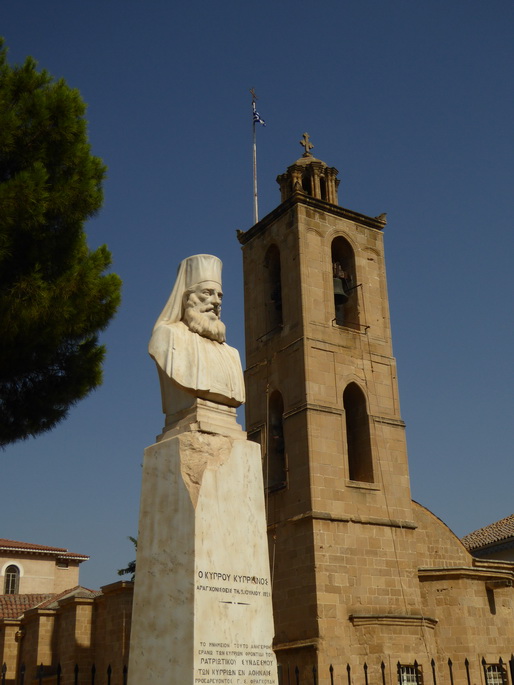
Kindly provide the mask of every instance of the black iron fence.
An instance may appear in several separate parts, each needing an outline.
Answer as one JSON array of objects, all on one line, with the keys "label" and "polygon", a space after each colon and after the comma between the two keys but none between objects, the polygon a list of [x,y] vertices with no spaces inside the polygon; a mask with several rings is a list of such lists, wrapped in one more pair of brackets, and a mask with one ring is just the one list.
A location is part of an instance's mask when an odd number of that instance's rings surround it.
[{"label": "black iron fence", "polygon": [[[354,668],[348,663],[339,673],[331,664],[326,672],[322,674],[324,682],[328,681],[332,685],[455,685],[454,662],[449,658],[445,665],[445,670],[438,673],[434,659],[430,660],[430,675],[424,674],[421,666],[416,660],[412,663],[402,663],[398,661],[396,665],[396,676],[395,681],[387,684],[387,667],[383,660],[380,664],[380,675],[377,683],[377,678],[370,679],[370,666],[365,662],[360,668]],[[500,656],[497,662],[488,662],[482,657],[481,664],[483,671],[485,685],[514,685],[514,654],[506,664]],[[303,667],[278,664],[278,677],[279,685],[318,685],[319,675],[317,667]],[[466,657],[463,662],[466,681],[466,685],[472,685],[470,662]]]},{"label": "black iron fence", "polygon": [[[426,675],[417,660],[412,663],[402,663],[398,661],[396,667],[396,678],[394,682],[387,683],[387,667],[383,660],[380,664],[379,677],[370,678],[370,668],[366,662],[357,669],[348,664],[338,672],[331,664],[327,672],[322,674],[323,680],[331,685],[455,685],[455,666],[450,657],[445,665],[445,670],[438,673],[434,659],[430,660],[430,673]],[[60,685],[65,681],[74,685],[111,685],[115,682],[127,685],[128,669],[126,664],[115,673],[110,664],[105,669],[99,670],[94,663],[89,667],[80,667],[76,664],[65,672],[59,663],[54,669],[40,663],[35,672],[29,674],[25,664],[22,664],[16,678],[14,673],[9,673],[5,662],[0,670],[0,685],[37,683],[37,685]],[[514,685],[514,653],[506,663],[500,657],[497,662],[487,662],[483,657],[481,661],[485,685]],[[316,666],[308,667],[291,666],[278,663],[278,685],[319,685],[319,674]],[[470,662],[467,658],[460,664],[455,665],[460,669],[463,664],[467,685],[473,685],[470,666]]]},{"label": "black iron fence", "polygon": [[48,685],[52,684],[59,685],[66,680],[67,683],[73,682],[74,685],[86,685],[110,685],[114,680],[114,676],[116,676],[116,682],[120,682],[120,675],[122,685],[127,685],[128,668],[125,664],[119,673],[114,673],[113,669],[109,663],[106,669],[101,671],[97,669],[94,663],[88,668],[81,667],[77,664],[65,673],[60,663],[54,668],[48,667],[41,664],[37,667],[35,676],[28,673],[28,669],[24,663],[20,667],[17,680],[13,679],[11,674],[8,675],[6,663],[4,663],[0,672],[1,676],[0,681],[1,685],[6,685],[15,681],[19,685],[24,685],[35,682],[39,685]]}]

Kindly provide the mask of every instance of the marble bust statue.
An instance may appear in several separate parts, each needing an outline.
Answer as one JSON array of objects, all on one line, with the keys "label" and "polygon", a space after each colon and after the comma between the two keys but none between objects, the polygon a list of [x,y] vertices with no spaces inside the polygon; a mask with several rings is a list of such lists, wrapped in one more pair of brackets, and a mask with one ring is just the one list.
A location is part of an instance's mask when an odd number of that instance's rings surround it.
[{"label": "marble bust statue", "polygon": [[225,326],[220,318],[222,296],[221,281],[222,262],[215,256],[202,254],[189,257],[182,261],[178,269],[176,281],[171,295],[155,325],[149,345],[149,352],[157,365],[160,379],[163,408],[168,424],[173,421],[173,417],[191,407],[197,398],[235,408],[245,401],[244,383],[239,352],[225,343]]}]

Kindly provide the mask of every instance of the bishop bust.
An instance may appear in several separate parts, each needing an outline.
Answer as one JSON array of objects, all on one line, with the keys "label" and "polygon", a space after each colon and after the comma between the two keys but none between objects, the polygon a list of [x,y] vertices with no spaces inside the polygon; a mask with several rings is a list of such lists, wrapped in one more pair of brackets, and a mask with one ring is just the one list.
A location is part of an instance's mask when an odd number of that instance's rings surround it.
[{"label": "bishop bust", "polygon": [[161,388],[163,411],[166,415],[166,426],[170,425],[194,405],[197,399],[236,408],[245,401],[244,383],[239,352],[225,343],[225,326],[220,319],[222,294],[221,283],[222,263],[216,256],[200,254],[189,257],[181,262],[173,290],[165,307],[155,324],[149,346],[149,353],[157,364]]}]

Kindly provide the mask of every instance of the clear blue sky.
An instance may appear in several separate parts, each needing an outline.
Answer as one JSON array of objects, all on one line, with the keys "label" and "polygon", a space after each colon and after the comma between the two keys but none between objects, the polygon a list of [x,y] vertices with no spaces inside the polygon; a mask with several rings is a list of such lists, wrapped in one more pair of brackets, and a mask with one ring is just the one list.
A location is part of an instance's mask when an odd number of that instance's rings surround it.
[{"label": "clear blue sky", "polygon": [[171,289],[178,261],[192,253],[208,252],[224,260],[224,315],[230,344],[244,351],[241,254],[234,231],[252,226],[251,87],[259,94],[258,109],[269,125],[258,130],[260,216],[280,203],[276,177],[304,151],[297,143],[305,130],[311,135],[315,155],[340,170],[340,204],[373,217],[387,211],[386,254],[394,348],[398,363],[402,416],[406,420],[413,496],[446,522],[459,536],[513,513],[514,375],[513,350],[514,6],[510,0],[394,0],[250,1],[96,0],[4,0],[0,5],[0,28],[15,63],[30,54],[46,69],[80,90],[87,103],[91,148],[109,166],[104,208],[86,227],[91,248],[107,242],[124,285],[122,307],[103,338],[108,348],[104,386],[69,412],[69,419],[48,435],[10,447],[1,455],[0,537],[65,547],[92,557],[82,568],[81,583],[94,588],[117,580],[116,571],[134,556],[127,535],[136,535],[142,454],[162,428],[158,379],[146,349],[151,329]]}]

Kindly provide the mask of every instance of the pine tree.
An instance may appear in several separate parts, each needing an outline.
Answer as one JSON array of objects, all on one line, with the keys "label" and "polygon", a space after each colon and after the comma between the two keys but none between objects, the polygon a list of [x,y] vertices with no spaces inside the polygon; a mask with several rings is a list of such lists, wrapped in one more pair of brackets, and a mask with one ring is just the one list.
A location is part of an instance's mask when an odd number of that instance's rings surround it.
[{"label": "pine tree", "polygon": [[101,160],[91,155],[85,119],[85,106],[78,91],[69,87],[63,80],[56,81],[44,70],[38,72],[36,62],[30,57],[20,66],[9,66],[4,45],[0,42],[0,434],[0,446],[49,430],[65,417],[70,407],[101,383],[105,348],[98,344],[98,333],[108,325],[120,301],[121,281],[117,275],[105,273],[112,260],[106,245],[90,252],[83,228],[85,221],[99,210],[103,201],[102,183],[106,170]]}]

